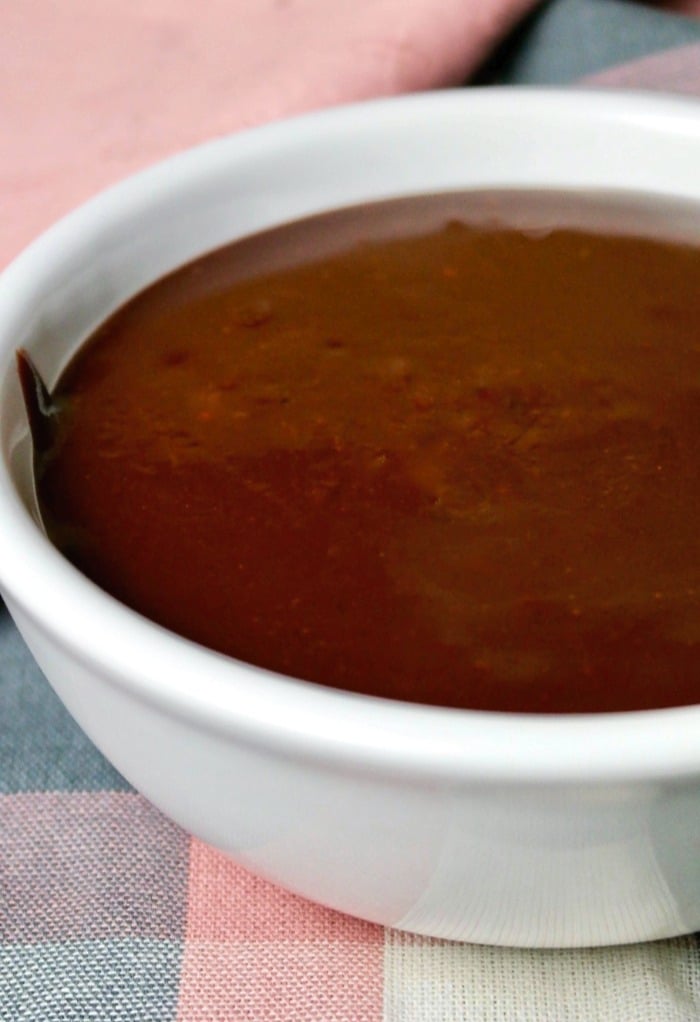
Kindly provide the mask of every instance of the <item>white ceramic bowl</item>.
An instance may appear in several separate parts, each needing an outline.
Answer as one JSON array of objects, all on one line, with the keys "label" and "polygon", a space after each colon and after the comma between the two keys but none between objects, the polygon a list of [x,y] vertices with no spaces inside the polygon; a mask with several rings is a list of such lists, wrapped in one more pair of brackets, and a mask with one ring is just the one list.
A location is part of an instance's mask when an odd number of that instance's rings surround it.
[{"label": "white ceramic bowl", "polygon": [[170,634],[120,605],[84,578],[48,543],[34,519],[27,427],[14,366],[14,349],[26,346],[51,384],[77,346],[104,317],[145,285],[178,265],[231,239],[307,213],[386,196],[476,186],[597,187],[643,191],[700,200],[700,104],[688,101],[609,93],[469,90],[371,103],[310,116],[208,144],[169,161],[101,195],[40,238],[0,277],[0,580],[8,606],[40,666],[76,720],[125,777],[174,820],[260,874],[315,900],[370,920],[431,935],[495,944],[567,946],[633,942],[700,929],[700,707],[597,716],[545,717],[443,710],[356,696],[285,678],[227,659]]}]

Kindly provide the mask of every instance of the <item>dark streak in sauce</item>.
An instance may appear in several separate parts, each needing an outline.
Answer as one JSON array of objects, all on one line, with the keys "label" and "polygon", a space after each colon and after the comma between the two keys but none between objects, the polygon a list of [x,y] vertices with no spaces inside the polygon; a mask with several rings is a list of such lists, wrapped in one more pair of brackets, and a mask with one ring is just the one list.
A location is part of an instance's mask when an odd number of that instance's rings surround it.
[{"label": "dark streak in sauce", "polygon": [[24,349],[17,351],[17,368],[31,432],[35,465],[35,471],[41,465],[43,457],[47,455],[54,442],[56,430],[56,410],[52,402],[50,394],[32,359]]}]

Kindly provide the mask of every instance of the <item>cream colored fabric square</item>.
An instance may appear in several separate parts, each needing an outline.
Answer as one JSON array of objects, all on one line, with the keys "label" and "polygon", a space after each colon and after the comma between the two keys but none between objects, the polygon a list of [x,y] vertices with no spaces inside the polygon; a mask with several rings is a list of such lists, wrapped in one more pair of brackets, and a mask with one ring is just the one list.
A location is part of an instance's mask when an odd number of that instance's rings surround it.
[{"label": "cream colored fabric square", "polygon": [[700,947],[693,937],[655,943],[601,949],[537,951],[467,945],[427,939],[393,931],[387,932],[385,947],[385,1022],[698,1022],[700,1018]]}]

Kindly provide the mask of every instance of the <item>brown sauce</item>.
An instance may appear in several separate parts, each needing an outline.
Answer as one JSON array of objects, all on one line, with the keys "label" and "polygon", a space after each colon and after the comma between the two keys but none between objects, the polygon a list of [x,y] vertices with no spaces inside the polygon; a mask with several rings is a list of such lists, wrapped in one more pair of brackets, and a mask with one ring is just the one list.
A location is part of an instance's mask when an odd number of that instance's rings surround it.
[{"label": "brown sauce", "polygon": [[[549,713],[640,709],[700,702],[700,213],[696,207],[665,206],[605,195],[468,193],[416,198],[322,216],[234,244],[171,275],[136,298],[104,324],[72,362],[53,393],[52,428],[42,432],[37,468],[39,500],[49,535],[79,569],[127,605],[184,636],[244,661],[337,688],[442,706]],[[695,240],[674,240],[680,225],[694,224]]]}]

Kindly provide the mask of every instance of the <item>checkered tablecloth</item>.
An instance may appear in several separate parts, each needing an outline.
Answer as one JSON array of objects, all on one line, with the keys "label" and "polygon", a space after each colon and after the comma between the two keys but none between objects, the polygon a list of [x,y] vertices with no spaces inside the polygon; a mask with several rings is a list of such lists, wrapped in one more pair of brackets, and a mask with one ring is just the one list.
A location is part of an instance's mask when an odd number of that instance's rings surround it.
[{"label": "checkered tablecloth", "polygon": [[[0,604],[0,1022],[249,1022],[698,1022],[700,1018],[700,946],[694,936],[655,944],[585,951],[526,951],[466,946],[393,932],[310,904],[253,876],[176,827],[129,787],[74,724],[36,668]],[[539,6],[525,0],[419,0],[406,17],[407,1],[375,0],[368,5],[341,0],[215,0],[195,6],[188,0],[0,0],[0,265],[56,216],[106,183],[173,150],[246,123],[324,102],[455,82],[597,83],[700,94],[700,19],[618,0],[558,0]],[[266,28],[262,13],[274,10],[301,13],[283,39],[259,39],[258,56],[248,53],[243,82],[231,58]],[[322,74],[305,90],[288,88],[277,107],[257,80],[299,83],[299,69],[320,62]],[[332,2],[340,33],[322,47],[303,16],[326,17]],[[349,38],[367,55],[360,75],[344,61]]]}]

